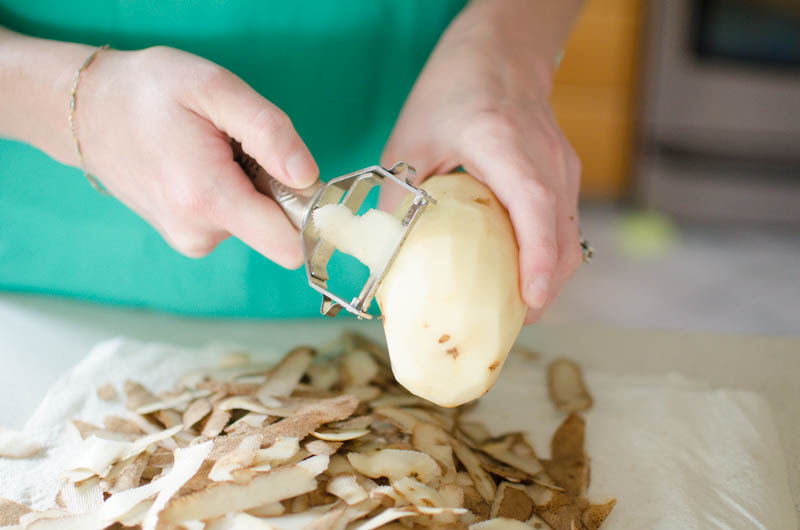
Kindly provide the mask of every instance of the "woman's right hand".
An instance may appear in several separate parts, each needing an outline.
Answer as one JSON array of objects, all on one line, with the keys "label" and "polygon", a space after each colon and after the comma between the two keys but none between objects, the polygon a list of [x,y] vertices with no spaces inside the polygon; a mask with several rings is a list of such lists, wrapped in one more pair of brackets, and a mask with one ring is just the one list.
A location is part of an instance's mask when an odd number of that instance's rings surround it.
[{"label": "woman's right hand", "polygon": [[109,192],[146,220],[178,251],[193,258],[209,254],[220,242],[232,234],[274,262],[288,268],[297,268],[303,262],[299,235],[275,202],[257,191],[233,157],[229,139],[234,138],[272,176],[293,188],[309,187],[318,177],[317,165],[286,114],[228,70],[194,55],[164,46],[129,52],[106,50],[83,72],[77,96],[75,122],[87,170],[98,178]]}]

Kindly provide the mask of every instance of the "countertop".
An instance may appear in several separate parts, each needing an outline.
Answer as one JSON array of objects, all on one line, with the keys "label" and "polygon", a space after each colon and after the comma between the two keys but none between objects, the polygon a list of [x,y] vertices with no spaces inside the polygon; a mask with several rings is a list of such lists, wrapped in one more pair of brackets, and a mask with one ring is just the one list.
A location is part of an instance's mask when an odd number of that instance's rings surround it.
[{"label": "countertop", "polygon": [[[286,349],[301,342],[318,343],[332,338],[346,327],[377,337],[381,336],[380,326],[374,322],[362,322],[346,318],[328,320],[266,322],[262,321],[190,319],[138,310],[116,308],[52,298],[0,293],[0,426],[20,429],[49,388],[62,374],[78,361],[99,341],[116,336],[125,336],[146,341],[162,341],[188,346],[201,346],[210,342],[236,343],[249,348]],[[705,381],[716,387],[752,390],[761,394],[769,403],[779,432],[789,470],[790,484],[796,507],[800,507],[800,383],[800,337],[771,337],[664,332],[569,325],[553,326],[528,326],[518,339],[521,345],[548,355],[565,355],[575,359],[585,368],[625,374],[663,374],[674,372]]]}]

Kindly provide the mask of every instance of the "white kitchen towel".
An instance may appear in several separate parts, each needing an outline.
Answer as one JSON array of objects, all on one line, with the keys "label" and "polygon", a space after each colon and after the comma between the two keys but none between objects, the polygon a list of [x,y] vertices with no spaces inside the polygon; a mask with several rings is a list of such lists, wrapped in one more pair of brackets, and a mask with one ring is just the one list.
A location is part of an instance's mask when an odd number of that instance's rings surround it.
[{"label": "white kitchen towel", "polygon": [[[761,396],[749,391],[712,389],[706,384],[673,374],[662,377],[629,376],[590,372],[584,375],[595,405],[586,413],[586,452],[591,460],[590,500],[601,502],[613,496],[618,501],[602,529],[693,530],[797,529],[798,521],[790,490],[786,463],[769,407]],[[531,363],[518,357],[508,361],[497,385],[480,401],[473,414],[488,426],[493,434],[514,430],[526,430],[540,457],[549,457],[549,438],[563,418],[548,402],[544,370],[527,368]]]},{"label": "white kitchen towel", "polygon": [[[596,403],[587,414],[587,452],[591,458],[590,499],[601,502],[615,496],[618,501],[603,530],[761,529],[782,530],[797,528],[797,520],[788,485],[788,478],[784,459],[768,406],[760,396],[744,391],[710,389],[707,385],[676,376],[640,377],[588,372],[585,378]],[[164,344],[145,344],[121,338],[101,343],[50,390],[24,429],[46,448],[33,460],[0,460],[0,496],[42,509],[52,506],[58,487],[58,479],[79,439],[67,422],[71,417],[97,423],[105,416],[122,410],[122,398],[107,403],[97,398],[96,387],[112,382],[119,391],[125,379],[137,380],[156,391],[170,388],[180,376],[199,367],[215,365],[222,354],[233,347],[220,345],[192,350]],[[564,416],[554,410],[547,396],[543,362],[520,357],[510,358],[496,386],[470,414],[486,424],[494,434],[510,430],[527,430],[539,456],[549,456],[549,438]],[[258,357],[277,359],[282,352],[258,352]]]},{"label": "white kitchen towel", "polygon": [[[53,506],[60,484],[60,477],[73,455],[74,449],[80,441],[79,433],[67,422],[74,418],[101,425],[104,416],[118,414],[124,409],[123,383],[128,379],[143,383],[149,389],[156,391],[172,388],[178,378],[188,372],[203,366],[214,366],[223,354],[236,349],[222,345],[211,345],[202,349],[188,349],[166,344],[146,343],[120,338],[98,343],[85,358],[70,370],[51,388],[24,427],[24,431],[40,443],[45,449],[34,459],[15,460],[0,458],[0,497],[23,503],[36,509],[45,509]],[[119,394],[117,399],[107,402],[100,399],[96,391],[99,385],[112,383]],[[279,359],[279,352],[257,352],[260,357]]]}]

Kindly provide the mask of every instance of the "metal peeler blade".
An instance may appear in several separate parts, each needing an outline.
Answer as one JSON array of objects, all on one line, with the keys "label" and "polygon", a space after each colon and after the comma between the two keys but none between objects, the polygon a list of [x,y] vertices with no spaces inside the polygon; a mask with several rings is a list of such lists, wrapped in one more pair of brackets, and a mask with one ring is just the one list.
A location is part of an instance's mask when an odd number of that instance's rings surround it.
[{"label": "metal peeler blade", "polygon": [[[272,177],[253,159],[243,152],[238,142],[231,141],[235,159],[250,177],[258,190],[271,196],[283,210],[291,221],[301,232],[306,274],[310,286],[322,295],[321,313],[330,317],[336,316],[342,308],[362,319],[373,319],[367,311],[381,283],[413,226],[428,205],[435,204],[435,200],[423,190],[411,185],[416,169],[404,162],[398,162],[389,169],[375,165],[324,182],[319,181],[308,188],[299,190],[288,187]],[[329,278],[327,268],[335,247],[320,237],[313,225],[312,211],[316,208],[328,204],[343,203],[356,215],[372,187],[388,182],[399,185],[414,196],[410,206],[402,218],[403,231],[399,243],[388,261],[378,270],[373,270],[357,297],[348,302],[328,289],[327,283]]]}]

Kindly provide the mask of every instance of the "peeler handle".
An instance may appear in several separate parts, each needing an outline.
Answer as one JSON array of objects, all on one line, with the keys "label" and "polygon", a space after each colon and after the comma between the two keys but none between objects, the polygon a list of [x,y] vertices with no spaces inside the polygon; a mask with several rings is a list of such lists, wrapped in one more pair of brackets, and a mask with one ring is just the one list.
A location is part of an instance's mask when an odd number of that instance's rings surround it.
[{"label": "peeler handle", "polygon": [[305,218],[314,203],[314,198],[323,186],[323,182],[318,180],[312,185],[303,189],[297,189],[287,186],[270,175],[251,157],[243,151],[240,143],[235,140],[231,140],[231,145],[233,149],[234,159],[242,168],[251,180],[257,190],[269,196],[278,204],[295,227],[301,229]]}]

